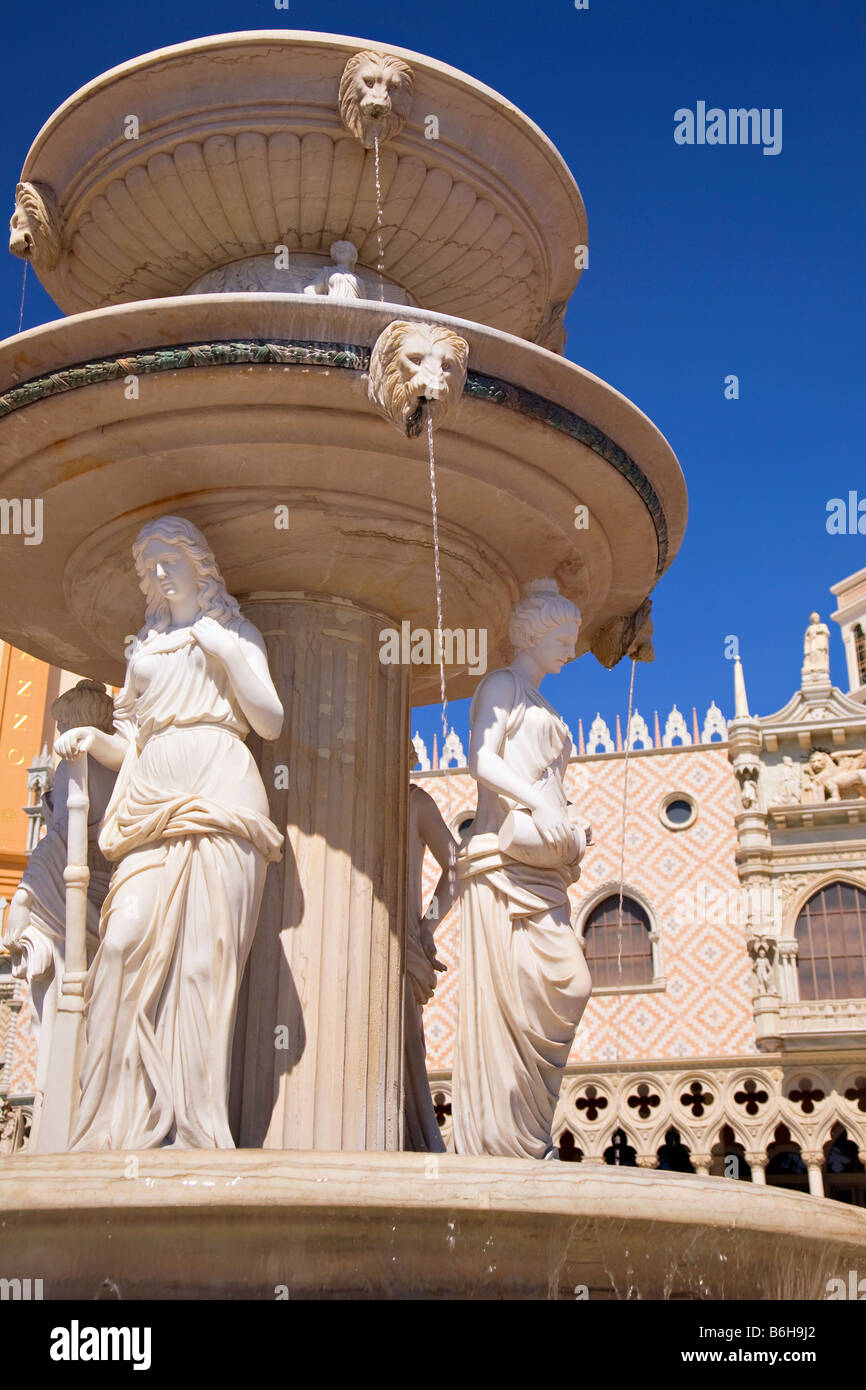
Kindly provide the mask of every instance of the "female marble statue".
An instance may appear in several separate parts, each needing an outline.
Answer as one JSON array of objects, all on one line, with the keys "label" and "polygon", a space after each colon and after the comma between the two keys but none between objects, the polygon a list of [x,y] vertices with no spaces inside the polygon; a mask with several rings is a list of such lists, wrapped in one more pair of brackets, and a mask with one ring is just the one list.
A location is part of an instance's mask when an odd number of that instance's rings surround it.
[{"label": "female marble statue", "polygon": [[543,676],[558,672],[574,655],[581,614],[551,579],[533,581],[513,610],[508,633],[516,653],[509,667],[489,673],[477,688],[470,712],[469,769],[478,784],[478,806],[472,834],[458,855],[462,910],[459,1006],[453,1101],[455,1150],[459,1153],[556,1158],[551,1128],[563,1070],[591,988],[590,975],[571,923],[568,887],[579,875],[578,863],[587,842],[563,791],[563,776],[572,750],[568,727],[537,690]]},{"label": "female marble statue", "polygon": [[228,593],[204,536],[185,518],[163,517],[142,527],[132,550],[146,604],[145,622],[129,654],[125,684],[115,703],[115,734],[92,728],[70,730],[57,741],[57,751],[66,758],[84,750],[119,773],[98,841],[105,856],[116,864],[100,920],[100,944],[85,986],[87,1021],[79,1121],[69,1147],[82,1150],[158,1147],[234,1147],[227,1116],[228,1075],[238,988],[257,921],[267,862],[279,858],[282,837],[269,819],[265,787],[244,740],[251,728],[270,741],[280,732],[283,712],[269,673],[263,640]]}]

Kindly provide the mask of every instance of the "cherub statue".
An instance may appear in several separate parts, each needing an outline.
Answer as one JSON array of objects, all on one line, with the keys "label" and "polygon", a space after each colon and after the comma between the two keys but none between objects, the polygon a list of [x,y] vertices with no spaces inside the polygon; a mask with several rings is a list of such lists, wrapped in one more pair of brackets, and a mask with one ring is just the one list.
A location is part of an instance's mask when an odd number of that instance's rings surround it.
[{"label": "cherub statue", "polygon": [[[450,909],[457,895],[456,862],[457,842],[446,825],[433,798],[413,781],[409,796],[409,875],[407,905],[406,980],[404,1018],[405,1097],[404,1102],[404,1147],[416,1151],[445,1151],[433,1105],[426,1072],[426,1050],[423,1027],[423,1008],[432,996],[436,982],[436,972],[446,968],[436,957],[434,934],[436,927]],[[442,871],[427,911],[422,914],[422,868],[426,849],[430,850]],[[409,752],[410,768],[414,767],[418,760],[414,744],[410,738]]]},{"label": "cherub statue", "polygon": [[337,298],[364,298],[362,283],[354,272],[358,254],[357,249],[351,241],[339,240],[331,244],[329,251],[333,263],[324,267],[304,289],[303,294],[310,296],[320,295]]},{"label": "cherub statue", "polygon": [[[68,765],[64,759],[57,768],[53,788],[42,801],[47,830],[35,847],[9,908],[6,939],[16,977],[26,981],[30,995],[33,1027],[37,1042],[34,1124],[44,1091],[65,960],[65,936],[67,841],[67,798],[69,787]],[[99,827],[115,783],[115,773],[89,757],[88,867],[91,874],[87,892],[87,961],[91,961],[97,947],[100,910],[108,889],[112,866],[97,847]],[[113,732],[113,701],[102,684],[83,679],[55,700],[50,710],[60,735],[88,725],[107,733]]]}]

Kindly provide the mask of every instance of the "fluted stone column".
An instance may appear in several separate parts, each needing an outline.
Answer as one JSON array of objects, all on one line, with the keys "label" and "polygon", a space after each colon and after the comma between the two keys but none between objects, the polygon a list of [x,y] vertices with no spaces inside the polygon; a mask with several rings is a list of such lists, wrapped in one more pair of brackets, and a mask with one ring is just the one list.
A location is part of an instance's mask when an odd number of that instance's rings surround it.
[{"label": "fluted stone column", "polygon": [[271,669],[286,712],[280,740],[268,745],[249,739],[269,792],[272,818],[286,834],[284,860],[269,867],[264,899],[240,1005],[233,1070],[232,1120],[239,1147],[335,1150],[392,1150],[401,1147],[402,991],[406,879],[410,668],[379,663],[380,630],[393,624],[344,600],[304,596],[252,595],[242,608],[266,639]]}]

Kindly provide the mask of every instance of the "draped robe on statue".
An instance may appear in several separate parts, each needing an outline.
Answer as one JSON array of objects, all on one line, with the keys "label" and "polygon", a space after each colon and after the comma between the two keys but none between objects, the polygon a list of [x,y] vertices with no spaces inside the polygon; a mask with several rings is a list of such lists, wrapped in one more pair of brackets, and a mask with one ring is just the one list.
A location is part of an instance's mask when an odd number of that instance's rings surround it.
[{"label": "draped robe on statue", "polygon": [[[87,1020],[80,1115],[70,1148],[84,1150],[155,1147],[234,1147],[227,1116],[228,1075],[238,989],[256,925],[268,861],[279,859],[282,837],[269,819],[267,797],[257,768],[243,740],[249,730],[222,663],[202,652],[187,628],[148,637],[134,648],[115,711],[116,727],[130,742],[100,834],[100,849],[116,865],[100,919],[100,944],[85,986]],[[237,619],[227,626],[236,635],[243,623]]]},{"label": "draped robe on statue", "polygon": [[[67,801],[69,778],[68,762],[62,759],[55,775],[53,790],[46,799],[44,814],[48,830],[33,849],[19,886],[30,892],[30,922],[15,942],[22,955],[13,969],[13,975],[28,981],[33,1009],[38,1020],[39,1042],[34,1090],[39,1098],[44,1094],[50,1058],[50,1051],[65,960],[66,869],[68,857],[68,818]],[[86,934],[87,962],[91,961],[97,947],[101,907],[108,889],[112,867],[97,846],[100,825],[114,786],[115,774],[88,756],[88,865],[90,877],[87,891]]]},{"label": "draped robe on statue", "polygon": [[420,800],[428,794],[412,782],[409,789],[409,859],[405,990],[404,1001],[404,1147],[411,1151],[444,1152],[445,1146],[436,1116],[428,1080],[423,1022],[423,1007],[432,996],[436,983],[436,972],[431,958],[424,946],[424,940],[433,934],[424,931],[421,915],[423,887],[423,864],[426,847],[419,828]]},{"label": "draped robe on statue", "polygon": [[[574,867],[538,868],[519,863],[500,852],[497,835],[506,815],[520,803],[479,784],[478,808],[472,834],[458,855],[462,912],[458,1022],[453,1091],[454,1140],[456,1153],[545,1158],[558,1156],[550,1134],[564,1067],[591,987],[588,970],[571,922],[568,888],[580,872]],[[515,694],[499,756],[531,784],[545,783],[548,797],[567,806],[562,780],[572,749],[568,727],[537,691],[514,678]],[[483,681],[477,691],[469,717],[472,726]]]}]

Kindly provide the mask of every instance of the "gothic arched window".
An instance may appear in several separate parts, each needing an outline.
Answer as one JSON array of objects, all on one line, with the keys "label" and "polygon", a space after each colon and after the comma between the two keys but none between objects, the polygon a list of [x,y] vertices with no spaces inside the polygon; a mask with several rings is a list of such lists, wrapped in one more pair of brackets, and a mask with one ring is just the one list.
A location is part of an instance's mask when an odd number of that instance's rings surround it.
[{"label": "gothic arched window", "polygon": [[797,966],[800,996],[804,1000],[866,998],[866,892],[852,883],[834,882],[821,889],[806,902],[797,920],[795,931],[798,947]]},{"label": "gothic arched window", "polygon": [[652,944],[650,938],[651,927],[647,912],[632,898],[624,896],[622,902],[622,928],[619,932],[619,895],[611,895],[596,905],[587,918],[583,928],[585,957],[596,988],[649,984],[653,979]]}]

